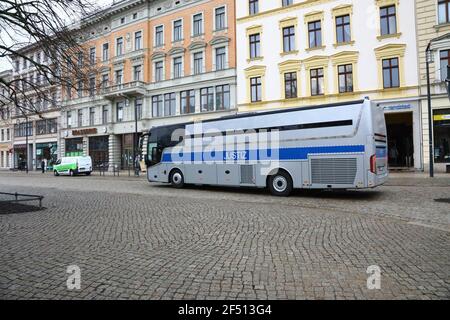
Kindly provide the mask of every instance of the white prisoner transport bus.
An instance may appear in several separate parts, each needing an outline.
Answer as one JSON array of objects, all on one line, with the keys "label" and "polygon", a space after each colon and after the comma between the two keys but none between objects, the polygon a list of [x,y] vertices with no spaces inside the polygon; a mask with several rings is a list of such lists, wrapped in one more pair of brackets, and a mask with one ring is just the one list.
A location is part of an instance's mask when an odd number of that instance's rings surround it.
[{"label": "white prisoner transport bus", "polygon": [[185,184],[257,187],[267,187],[273,195],[288,196],[294,188],[317,189],[356,189],[373,188],[386,182],[388,177],[387,158],[387,136],[383,110],[368,99],[359,101],[255,113],[247,113],[196,123],[188,123],[152,128],[148,134],[146,159],[148,181],[169,183],[179,188]]}]

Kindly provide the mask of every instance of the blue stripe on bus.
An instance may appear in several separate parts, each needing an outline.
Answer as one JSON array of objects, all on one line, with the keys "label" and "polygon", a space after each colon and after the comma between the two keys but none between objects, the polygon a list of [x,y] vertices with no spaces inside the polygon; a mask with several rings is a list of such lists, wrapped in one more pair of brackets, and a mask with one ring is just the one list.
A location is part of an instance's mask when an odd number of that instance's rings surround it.
[{"label": "blue stripe on bus", "polygon": [[[177,161],[188,161],[192,162],[197,161],[217,161],[250,160],[306,160],[310,154],[325,154],[348,153],[361,153],[365,151],[364,145],[353,145],[351,146],[338,146],[316,147],[303,147],[279,149],[279,153],[277,157],[276,151],[270,149],[258,150],[223,151],[201,152],[193,153],[195,152],[180,153],[176,155]],[[173,162],[171,153],[164,153],[162,157],[162,162],[167,163]],[[236,153],[240,153],[236,159],[231,159],[229,154],[233,155]]]}]

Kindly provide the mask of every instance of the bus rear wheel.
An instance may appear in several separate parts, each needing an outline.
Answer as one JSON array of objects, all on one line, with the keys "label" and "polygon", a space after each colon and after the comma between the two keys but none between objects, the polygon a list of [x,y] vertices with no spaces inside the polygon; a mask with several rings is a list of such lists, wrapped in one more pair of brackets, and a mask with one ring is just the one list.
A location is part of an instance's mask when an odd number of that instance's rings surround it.
[{"label": "bus rear wheel", "polygon": [[291,193],[293,188],[293,184],[291,176],[286,172],[281,170],[280,171],[270,176],[268,180],[268,186],[271,193],[275,196],[288,197]]},{"label": "bus rear wheel", "polygon": [[179,170],[175,170],[171,172],[170,177],[170,182],[173,187],[178,188],[182,188],[184,185],[184,178],[182,172]]}]

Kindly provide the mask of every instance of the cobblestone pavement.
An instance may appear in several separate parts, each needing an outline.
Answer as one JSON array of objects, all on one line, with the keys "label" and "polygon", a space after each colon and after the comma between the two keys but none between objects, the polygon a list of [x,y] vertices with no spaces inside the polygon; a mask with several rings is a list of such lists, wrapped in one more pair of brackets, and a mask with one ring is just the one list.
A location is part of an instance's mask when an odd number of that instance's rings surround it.
[{"label": "cobblestone pavement", "polygon": [[[450,179],[444,177],[434,180],[398,177],[391,180],[388,185],[370,191],[328,192],[298,192],[290,198],[278,198],[268,195],[266,191],[216,188],[190,188],[176,190],[164,185],[150,184],[143,178],[83,177],[55,177],[47,175],[0,172],[0,192],[20,192],[44,195],[45,210],[13,214],[0,212],[0,299],[91,299],[354,299],[450,299],[450,204],[433,201],[439,198],[450,198]],[[68,290],[66,284],[69,274],[65,271],[70,264],[81,267],[81,290]],[[381,290],[367,289],[367,267],[377,264],[381,269]]]}]

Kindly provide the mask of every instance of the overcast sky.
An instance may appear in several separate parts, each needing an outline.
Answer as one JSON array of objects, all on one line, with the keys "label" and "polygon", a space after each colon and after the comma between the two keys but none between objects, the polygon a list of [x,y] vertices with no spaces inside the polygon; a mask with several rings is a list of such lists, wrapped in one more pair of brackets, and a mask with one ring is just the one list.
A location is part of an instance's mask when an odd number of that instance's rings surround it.
[{"label": "overcast sky", "polygon": [[[0,72],[8,69],[12,69],[12,65],[11,64],[8,60],[7,58],[0,58]],[[96,4],[100,7],[102,7],[112,3],[114,1],[112,0],[96,0]],[[115,2],[119,2],[119,0],[115,0]],[[1,37],[1,33],[0,35]]]}]

